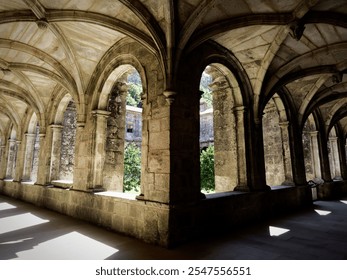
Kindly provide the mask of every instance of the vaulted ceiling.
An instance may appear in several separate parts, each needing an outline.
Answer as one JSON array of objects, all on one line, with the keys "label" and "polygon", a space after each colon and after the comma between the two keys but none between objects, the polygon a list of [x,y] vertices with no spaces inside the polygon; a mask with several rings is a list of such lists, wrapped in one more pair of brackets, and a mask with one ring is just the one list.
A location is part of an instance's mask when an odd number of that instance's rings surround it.
[{"label": "vaulted ceiling", "polygon": [[250,79],[256,99],[261,101],[255,105],[255,110],[262,110],[265,104],[261,104],[278,91],[284,89],[295,106],[300,121],[304,122],[311,113],[320,112],[327,129],[333,125],[338,124],[347,133],[347,0],[181,0],[60,0],[12,0],[0,2],[0,135],[13,125],[21,127],[28,114],[36,113],[40,119],[45,119],[49,105],[57,93],[63,90],[70,93],[77,102],[83,102],[83,97],[97,65],[109,48],[126,40],[135,40],[145,47],[162,61],[168,85],[176,63],[183,52],[191,51],[208,40],[213,40],[233,53],[243,66]]}]

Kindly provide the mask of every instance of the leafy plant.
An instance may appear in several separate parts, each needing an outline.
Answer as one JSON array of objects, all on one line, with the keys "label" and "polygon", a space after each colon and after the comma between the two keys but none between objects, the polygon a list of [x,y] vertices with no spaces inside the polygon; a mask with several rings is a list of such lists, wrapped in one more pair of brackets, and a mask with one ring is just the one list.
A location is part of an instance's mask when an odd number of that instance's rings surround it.
[{"label": "leafy plant", "polygon": [[215,183],[214,162],[214,146],[209,146],[207,149],[202,151],[200,155],[200,174],[201,186],[201,190],[206,192],[210,192],[215,190]]},{"label": "leafy plant", "polygon": [[129,143],[125,145],[124,160],[124,176],[123,183],[124,191],[129,192],[139,192],[140,190],[141,174],[141,149],[138,147],[133,143]]},{"label": "leafy plant", "polygon": [[203,71],[200,82],[200,90],[204,92],[203,93],[201,99],[203,101],[207,103],[208,108],[212,108],[212,92],[209,87],[209,86],[212,82],[212,77],[204,72]]},{"label": "leafy plant", "polygon": [[140,107],[139,104],[141,104],[141,98],[142,86],[141,84],[129,83],[128,94],[126,104],[131,106]]}]

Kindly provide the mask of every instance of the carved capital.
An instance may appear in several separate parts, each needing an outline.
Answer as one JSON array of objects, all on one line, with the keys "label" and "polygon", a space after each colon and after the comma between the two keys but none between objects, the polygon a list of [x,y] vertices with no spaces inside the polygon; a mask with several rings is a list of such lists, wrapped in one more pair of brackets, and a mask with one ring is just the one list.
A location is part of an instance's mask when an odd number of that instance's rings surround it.
[{"label": "carved capital", "polygon": [[168,104],[169,105],[170,105],[174,102],[175,98],[175,97],[177,94],[177,92],[168,90],[166,91],[163,92],[163,93],[166,98],[166,100]]}]

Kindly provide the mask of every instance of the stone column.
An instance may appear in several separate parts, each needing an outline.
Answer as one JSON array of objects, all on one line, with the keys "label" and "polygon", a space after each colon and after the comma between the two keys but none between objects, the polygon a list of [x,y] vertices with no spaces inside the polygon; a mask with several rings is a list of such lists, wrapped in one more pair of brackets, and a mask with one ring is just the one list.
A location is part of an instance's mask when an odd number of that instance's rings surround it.
[{"label": "stone column", "polygon": [[9,139],[8,156],[7,168],[6,173],[6,179],[13,179],[14,168],[16,159],[16,151],[17,153],[16,140],[14,139]]},{"label": "stone column", "polygon": [[60,167],[60,179],[69,182],[69,184],[73,184],[73,189],[77,189],[81,191],[87,191],[87,189],[91,187],[91,182],[85,183],[87,182],[81,183],[81,177],[86,177],[90,179],[91,165],[89,160],[90,156],[87,151],[90,151],[91,147],[90,145],[86,145],[86,138],[90,138],[86,135],[89,133],[94,133],[91,131],[85,131],[85,127],[86,123],[77,121],[75,131],[70,128],[70,132],[71,146],[72,144],[71,150],[66,150],[65,157],[65,161],[67,158],[69,162],[74,164],[65,167],[64,173]]},{"label": "stone column", "polygon": [[9,149],[8,149],[7,145],[2,145],[1,148],[1,152],[0,157],[1,155],[0,173],[0,179],[4,179],[6,176],[7,167],[8,157],[8,153]]},{"label": "stone column", "polygon": [[45,186],[49,184],[51,180],[50,177],[51,164],[52,148],[52,137],[53,131],[52,126],[49,126],[47,130],[46,134],[39,134],[39,144],[40,148],[39,153],[38,167],[36,184],[40,185]]},{"label": "stone column", "polygon": [[293,180],[291,161],[290,147],[289,144],[289,132],[288,128],[289,126],[289,122],[287,121],[283,121],[285,122],[280,122],[279,125],[281,132],[282,145],[283,153],[283,159],[284,169],[285,181],[281,184],[284,185],[294,185]]},{"label": "stone column", "polygon": [[115,91],[111,93],[109,104],[109,109],[111,112],[107,122],[107,128],[106,157],[103,175],[104,176],[103,185],[106,190],[123,192],[124,164],[125,124],[126,104],[126,98],[128,91],[128,85],[124,82],[116,82]]},{"label": "stone column", "polygon": [[[170,179],[172,175],[170,161],[170,138],[171,134],[170,117],[170,108],[176,104],[175,97],[177,93],[173,91],[164,91],[162,95],[156,98],[158,102],[149,103],[145,105],[142,115],[143,119],[142,134],[142,139],[141,162],[142,166],[141,173],[141,194],[136,198],[143,200],[150,200],[164,203],[168,203],[176,198],[170,196]],[[182,197],[181,188],[183,184],[176,183],[184,176],[183,174],[180,178],[176,177],[177,181],[173,183],[176,189],[172,192],[173,196]],[[183,161],[177,162],[177,174],[181,175]],[[176,161],[179,157],[176,153],[176,157],[171,161]]]},{"label": "stone column", "polygon": [[266,172],[265,167],[264,146],[263,135],[262,120],[258,117],[253,123],[250,119],[247,125],[247,135],[245,135],[246,140],[248,137],[248,155],[250,162],[251,167],[249,171],[250,191],[263,191],[270,190],[270,187],[266,185]]},{"label": "stone column", "polygon": [[16,142],[17,152],[16,164],[15,169],[15,173],[13,177],[14,181],[19,182],[20,182],[22,177],[24,166],[25,150],[25,146],[26,142],[24,141],[17,140]]},{"label": "stone column", "polygon": [[290,140],[289,142],[291,146],[291,155],[292,171],[294,184],[297,186],[302,186],[307,185],[305,168],[305,164],[303,152],[302,133],[302,131],[297,123],[296,125],[292,123],[289,127],[290,136]]},{"label": "stone column", "polygon": [[310,131],[309,134],[310,138],[311,156],[313,172],[314,177],[317,179],[321,179],[322,175],[321,174],[321,169],[319,153],[318,136],[318,131]]},{"label": "stone column", "polygon": [[107,119],[111,112],[100,110],[96,110],[92,112],[94,123],[94,127],[95,129],[92,141],[93,141],[92,146],[92,184],[91,188],[96,189],[101,189],[103,185],[103,171],[105,159],[106,149],[105,151],[106,141]]},{"label": "stone column", "polygon": [[229,88],[225,86],[221,86],[221,82],[216,82],[209,85],[212,90],[213,88],[213,117],[214,139],[214,153],[215,175],[215,191],[218,192],[232,191],[238,184],[239,168],[238,163],[239,163],[237,142],[237,126],[234,113],[232,109],[234,104],[233,102],[232,95]]},{"label": "stone column", "polygon": [[319,151],[319,153],[321,161],[320,160],[321,169],[321,173],[322,179],[326,182],[331,182],[332,180],[330,169],[329,159],[328,150],[327,140],[326,135],[324,132],[325,131],[320,130],[320,134],[319,132],[317,139],[318,139]]},{"label": "stone column", "polygon": [[60,166],[61,150],[62,132],[63,126],[61,125],[50,125],[50,128],[52,132],[52,139],[51,146],[52,144],[51,153],[50,174],[50,181],[59,179]]},{"label": "stone column", "polygon": [[342,142],[340,137],[338,140],[339,155],[341,170],[341,176],[343,180],[347,180],[347,166],[346,155],[346,151],[344,142],[343,140]]},{"label": "stone column", "polygon": [[341,170],[339,158],[338,145],[337,146],[338,137],[329,137],[329,140],[331,152],[331,166],[332,170],[331,171],[333,179],[341,179]]},{"label": "stone column", "polygon": [[25,141],[26,145],[24,163],[24,167],[23,172],[22,181],[29,181],[31,180],[31,176],[33,160],[34,151],[35,139],[36,135],[34,134],[26,133],[25,136]]},{"label": "stone column", "polygon": [[247,179],[247,170],[246,157],[245,134],[244,121],[245,107],[243,106],[233,107],[234,116],[235,114],[236,132],[237,151],[238,167],[238,185],[236,189],[234,190],[245,191],[249,191],[249,189]]}]

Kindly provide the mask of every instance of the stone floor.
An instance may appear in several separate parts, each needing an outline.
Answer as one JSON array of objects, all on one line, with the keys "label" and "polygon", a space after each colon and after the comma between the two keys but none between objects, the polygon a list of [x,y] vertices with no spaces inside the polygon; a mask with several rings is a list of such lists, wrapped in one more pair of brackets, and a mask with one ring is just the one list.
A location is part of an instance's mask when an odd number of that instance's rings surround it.
[{"label": "stone floor", "polygon": [[243,260],[276,259],[336,259],[343,260],[347,259],[347,197],[341,200],[315,202],[312,208],[304,211],[241,229],[236,232],[225,234],[217,238],[203,238],[171,250],[147,244],[132,238],[127,237],[60,214],[0,195],[0,259],[4,260],[15,259],[91,259],[95,260],[110,259],[207,259],[239,259]]}]

